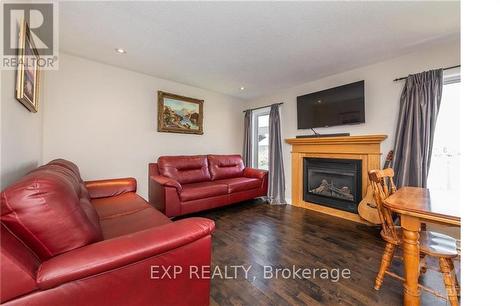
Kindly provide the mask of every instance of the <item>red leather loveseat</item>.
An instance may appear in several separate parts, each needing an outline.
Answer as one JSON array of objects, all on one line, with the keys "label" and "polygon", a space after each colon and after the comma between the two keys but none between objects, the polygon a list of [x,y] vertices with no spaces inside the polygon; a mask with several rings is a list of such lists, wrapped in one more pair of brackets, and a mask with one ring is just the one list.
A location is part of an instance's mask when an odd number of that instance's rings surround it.
[{"label": "red leather loveseat", "polygon": [[189,272],[209,269],[211,261],[211,234],[214,229],[213,221],[201,218],[191,218],[173,222],[136,194],[136,181],[132,178],[82,182],[77,165],[64,160],[56,160],[34,170],[1,192],[1,270],[0,303],[8,305],[209,305],[210,280],[202,274]]},{"label": "red leather loveseat", "polygon": [[268,176],[267,171],[244,167],[241,155],[200,155],[196,156],[165,156],[159,157],[157,163],[149,163],[149,202],[169,217],[177,216],[197,212],[267,195]]}]

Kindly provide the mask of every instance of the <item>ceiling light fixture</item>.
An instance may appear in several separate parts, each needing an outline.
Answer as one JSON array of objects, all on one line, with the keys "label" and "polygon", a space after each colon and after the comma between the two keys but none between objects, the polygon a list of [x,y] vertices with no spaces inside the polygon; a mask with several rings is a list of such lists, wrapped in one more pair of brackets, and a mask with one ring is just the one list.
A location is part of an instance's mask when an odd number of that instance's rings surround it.
[{"label": "ceiling light fixture", "polygon": [[241,86],[240,89],[241,90],[243,90],[241,91],[245,90],[245,87]]},{"label": "ceiling light fixture", "polygon": [[125,54],[126,52],[127,51],[121,48],[116,48],[115,51],[117,54]]}]

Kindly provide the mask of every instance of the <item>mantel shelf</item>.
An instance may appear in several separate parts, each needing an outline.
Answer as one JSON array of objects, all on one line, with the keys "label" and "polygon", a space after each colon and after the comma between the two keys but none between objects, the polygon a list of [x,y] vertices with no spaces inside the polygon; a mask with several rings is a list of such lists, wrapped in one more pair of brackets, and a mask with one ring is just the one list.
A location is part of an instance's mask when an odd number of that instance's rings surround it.
[{"label": "mantel shelf", "polygon": [[379,144],[387,138],[387,135],[369,135],[351,136],[329,137],[321,137],[299,138],[289,138],[285,140],[288,143],[294,145],[301,144],[299,145],[312,144],[310,145],[319,144],[372,144]]}]

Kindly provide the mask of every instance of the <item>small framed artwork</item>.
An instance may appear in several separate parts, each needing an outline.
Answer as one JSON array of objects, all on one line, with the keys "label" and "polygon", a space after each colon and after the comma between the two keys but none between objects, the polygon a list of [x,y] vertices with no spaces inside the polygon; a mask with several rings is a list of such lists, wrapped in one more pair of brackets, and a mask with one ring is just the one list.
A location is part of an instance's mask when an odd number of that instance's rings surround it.
[{"label": "small framed artwork", "polygon": [[158,132],[184,133],[189,134],[203,134],[203,100],[185,97],[165,92],[158,91]]},{"label": "small framed artwork", "polygon": [[40,79],[39,54],[33,42],[27,22],[22,22],[19,37],[19,48],[17,73],[16,90],[16,97],[30,112],[37,112],[39,107],[39,93]]}]

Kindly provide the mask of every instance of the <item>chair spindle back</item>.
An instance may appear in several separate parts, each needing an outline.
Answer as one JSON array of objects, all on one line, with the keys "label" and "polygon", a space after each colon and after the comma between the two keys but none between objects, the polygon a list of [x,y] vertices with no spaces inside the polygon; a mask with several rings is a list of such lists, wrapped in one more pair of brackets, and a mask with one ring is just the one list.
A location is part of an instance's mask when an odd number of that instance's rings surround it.
[{"label": "chair spindle back", "polygon": [[395,192],[396,192],[396,186],[393,180],[394,172],[392,168],[387,168],[383,170],[371,170],[369,173],[369,177],[371,186],[374,193],[374,197],[379,215],[382,222],[382,229],[386,236],[391,238],[395,240],[399,239],[396,231],[392,216],[392,212],[383,205],[384,200]]}]

